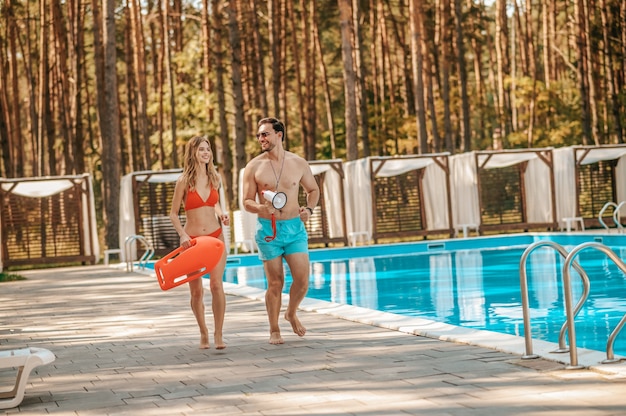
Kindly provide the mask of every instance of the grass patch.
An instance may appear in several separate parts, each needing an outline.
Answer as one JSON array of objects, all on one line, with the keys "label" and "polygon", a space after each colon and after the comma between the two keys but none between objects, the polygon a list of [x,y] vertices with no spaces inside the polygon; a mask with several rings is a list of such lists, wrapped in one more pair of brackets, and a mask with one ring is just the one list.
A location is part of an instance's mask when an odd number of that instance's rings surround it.
[{"label": "grass patch", "polygon": [[0,272],[0,282],[16,281],[21,280],[26,280],[26,278],[20,275],[12,273],[6,273],[2,272],[1,274]]}]

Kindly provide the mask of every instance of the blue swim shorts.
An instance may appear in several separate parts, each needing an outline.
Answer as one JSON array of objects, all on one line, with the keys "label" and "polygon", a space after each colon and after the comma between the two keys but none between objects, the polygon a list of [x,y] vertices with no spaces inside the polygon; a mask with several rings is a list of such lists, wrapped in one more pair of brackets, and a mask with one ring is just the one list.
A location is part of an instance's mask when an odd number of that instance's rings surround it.
[{"label": "blue swim shorts", "polygon": [[308,234],[302,220],[298,217],[286,220],[276,220],[276,236],[274,240],[267,242],[264,237],[273,236],[272,220],[258,217],[255,239],[259,250],[259,258],[264,261],[273,259],[279,256],[300,253],[308,253]]}]

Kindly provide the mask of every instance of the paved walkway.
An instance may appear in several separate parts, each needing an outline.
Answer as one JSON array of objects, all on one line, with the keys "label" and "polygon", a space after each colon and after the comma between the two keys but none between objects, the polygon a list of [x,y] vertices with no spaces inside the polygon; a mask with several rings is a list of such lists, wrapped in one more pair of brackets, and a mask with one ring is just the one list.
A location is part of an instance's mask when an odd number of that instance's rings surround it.
[{"label": "paved walkway", "polygon": [[[0,411],[7,415],[329,415],[516,415],[585,416],[626,414],[626,378],[587,370],[566,370],[562,364],[546,360],[520,360],[520,356],[481,347],[436,340],[338,318],[326,314],[302,311],[299,315],[309,331],[303,339],[291,334],[288,323],[283,324],[284,346],[268,345],[268,329],[263,302],[240,296],[228,295],[225,335],[227,350],[198,350],[198,332],[188,304],[188,292],[185,286],[162,292],[153,277],[100,266],[20,272],[29,280],[0,284],[0,350],[30,346],[50,349],[57,357],[55,362],[34,370],[21,407]],[[12,374],[0,371],[0,387],[10,384]]]}]

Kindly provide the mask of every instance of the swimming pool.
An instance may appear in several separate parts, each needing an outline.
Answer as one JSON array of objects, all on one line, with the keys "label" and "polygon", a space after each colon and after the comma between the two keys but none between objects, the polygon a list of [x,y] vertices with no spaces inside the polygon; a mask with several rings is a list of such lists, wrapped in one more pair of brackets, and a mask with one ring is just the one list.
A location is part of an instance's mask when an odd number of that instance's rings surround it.
[{"label": "swimming pool", "polygon": [[[308,298],[348,305],[409,317],[419,317],[456,326],[524,337],[520,289],[519,261],[526,247],[538,240],[551,240],[563,246],[569,251],[578,244],[593,241],[608,245],[622,260],[626,261],[626,235],[577,233],[568,234],[526,233],[513,235],[369,246],[311,250],[311,272]],[[591,279],[590,297],[576,318],[577,347],[604,352],[609,334],[626,312],[626,277],[603,253],[589,249],[581,252],[576,258]],[[555,250],[546,247],[533,250],[527,262],[532,338],[556,343],[565,317],[561,274],[564,261]],[[266,284],[261,263],[256,254],[229,256],[225,278],[226,282],[265,290]],[[616,338],[614,350],[617,355],[626,355],[626,332]],[[582,291],[581,281],[573,270],[572,283],[575,302]],[[285,294],[289,289],[292,277],[286,267]]]}]

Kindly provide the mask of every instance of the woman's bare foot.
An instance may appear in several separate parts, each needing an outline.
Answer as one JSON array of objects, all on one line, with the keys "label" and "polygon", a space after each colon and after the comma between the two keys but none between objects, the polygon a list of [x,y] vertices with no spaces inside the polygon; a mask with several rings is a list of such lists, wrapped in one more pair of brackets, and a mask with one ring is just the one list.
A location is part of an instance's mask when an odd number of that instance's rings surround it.
[{"label": "woman's bare foot", "polygon": [[208,333],[204,334],[201,334],[200,349],[209,349],[210,347],[209,338]]},{"label": "woman's bare foot", "polygon": [[295,313],[291,314],[287,313],[285,313],[285,319],[290,322],[291,325],[294,333],[301,337],[305,335],[306,331],[306,329],[301,323],[297,317]]},{"label": "woman's bare foot", "polygon": [[220,350],[226,348],[226,344],[223,341],[222,335],[220,335],[214,334],[214,338],[216,347],[216,349]]},{"label": "woman's bare foot", "polygon": [[275,345],[284,343],[284,341],[279,331],[276,332],[271,332],[270,337],[269,343]]}]

